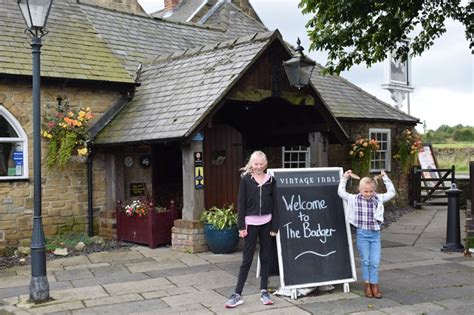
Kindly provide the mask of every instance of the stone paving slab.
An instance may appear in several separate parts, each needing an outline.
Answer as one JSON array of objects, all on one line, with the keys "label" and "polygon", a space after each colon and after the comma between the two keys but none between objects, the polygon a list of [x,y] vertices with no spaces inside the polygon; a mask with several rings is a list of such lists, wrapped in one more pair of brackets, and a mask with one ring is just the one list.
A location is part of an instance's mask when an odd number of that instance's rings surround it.
[{"label": "stone paving slab", "polygon": [[178,268],[158,270],[148,271],[144,273],[149,276],[151,278],[166,277],[178,275],[184,275],[202,272],[218,271],[221,270],[220,268],[215,265],[209,265],[201,265],[184,268]]},{"label": "stone paving slab", "polygon": [[89,268],[93,268],[110,266],[110,264],[108,263],[98,263],[92,264],[94,263],[91,263],[87,264],[67,266],[64,267],[65,270],[72,270]]},{"label": "stone paving slab", "polygon": [[118,304],[127,302],[143,300],[144,299],[141,295],[137,294],[123,294],[125,295],[113,296],[109,296],[101,298],[97,298],[86,300],[83,301],[86,307],[93,307],[101,305],[103,305]]},{"label": "stone paving slab", "polygon": [[[209,304],[215,303],[215,301],[225,301],[224,297],[212,290],[207,290],[205,291],[200,291],[177,295],[164,297],[162,299],[165,303],[171,307],[174,307],[186,305],[199,303],[204,305]],[[223,302],[222,305],[223,306],[225,302]]]},{"label": "stone paving slab", "polygon": [[152,278],[154,279],[149,279],[137,281],[133,281],[125,282],[110,284],[103,285],[106,291],[112,295],[119,295],[130,292],[136,293],[140,293],[153,291],[167,289],[177,287],[165,278]]},{"label": "stone paving slab", "polygon": [[444,308],[435,304],[431,303],[422,303],[418,304],[408,305],[394,307],[384,308],[381,309],[382,312],[394,315],[418,314],[426,314],[427,312],[434,311],[440,311],[444,309]]},{"label": "stone paving slab", "polygon": [[385,297],[381,299],[368,299],[364,298],[346,299],[342,299],[335,301],[326,302],[306,303],[298,306],[303,309],[313,314],[344,314],[348,313],[355,312],[371,311],[388,307],[399,306],[400,304]]},{"label": "stone paving slab", "polygon": [[[208,310],[207,308],[200,304],[193,304],[191,305],[185,305],[177,307],[171,308],[163,308],[159,310],[159,314],[172,315],[208,315],[215,314]],[[140,312],[140,315],[156,315],[158,312],[155,310],[147,312]]]},{"label": "stone paving slab", "polygon": [[235,284],[237,280],[234,276],[227,273],[223,271],[213,271],[211,272],[202,272],[193,274],[185,275],[172,276],[168,277],[169,281],[179,287],[192,286],[196,287],[199,290],[206,290],[224,287],[229,286]]},{"label": "stone paving slab", "polygon": [[227,299],[228,298],[221,298],[217,300],[213,300],[208,302],[202,302],[203,306],[204,305],[216,314],[224,314],[222,313],[235,314],[259,313],[265,311],[270,312],[281,308],[292,307],[293,305],[283,299],[278,297],[272,296],[272,300],[274,301],[274,305],[263,305],[260,300],[260,294],[251,294],[253,295],[243,296],[244,304],[238,307],[231,309],[226,309],[224,305]]},{"label": "stone paving slab", "polygon": [[129,273],[122,274],[113,274],[108,276],[96,277],[91,279],[87,279],[75,280],[71,281],[72,285],[77,288],[80,287],[86,287],[91,286],[108,284],[117,283],[123,283],[131,281],[137,281],[142,280],[149,279],[149,277],[142,273],[131,274]]},{"label": "stone paving slab", "polygon": [[86,269],[78,269],[74,270],[69,270],[67,271],[63,270],[55,271],[55,274],[57,281],[75,280],[82,279],[89,279],[94,277],[94,276],[90,270]]},{"label": "stone paving slab", "polygon": [[103,252],[95,253],[88,255],[88,257],[92,263],[101,263],[106,262],[111,263],[115,263],[122,261],[129,261],[131,260],[143,258],[144,256],[140,253],[136,251],[122,250],[124,251],[108,252]]},{"label": "stone paving slab", "polygon": [[136,314],[144,312],[149,312],[157,314],[161,314],[163,309],[168,309],[168,306],[162,301],[158,299],[154,300],[150,300],[134,301],[126,302],[118,304],[104,305],[79,309],[71,312],[71,314]]},{"label": "stone paving slab", "polygon": [[181,295],[189,293],[197,293],[198,291],[196,288],[192,287],[175,287],[165,290],[161,290],[149,292],[141,293],[142,296],[146,299],[153,299],[171,296],[176,295]]},{"label": "stone paving slab", "polygon": [[145,272],[150,271],[156,270],[171,269],[182,268],[189,267],[183,263],[179,261],[175,261],[159,262],[155,260],[151,261],[136,263],[128,263],[125,265],[131,273]]}]

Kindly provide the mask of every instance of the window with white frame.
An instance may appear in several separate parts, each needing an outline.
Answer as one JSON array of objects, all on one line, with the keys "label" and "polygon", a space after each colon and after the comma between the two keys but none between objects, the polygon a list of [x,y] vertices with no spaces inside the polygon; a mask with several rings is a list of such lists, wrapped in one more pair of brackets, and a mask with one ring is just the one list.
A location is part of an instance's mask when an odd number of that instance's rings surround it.
[{"label": "window with white frame", "polygon": [[383,129],[371,128],[369,131],[369,138],[377,140],[379,147],[378,151],[372,154],[371,163],[371,172],[377,172],[382,170],[391,171],[391,142],[390,129]]},{"label": "window with white frame", "polygon": [[283,146],[282,149],[282,168],[302,168],[309,167],[310,161],[310,156],[309,147],[303,146]]},{"label": "window with white frame", "polygon": [[28,178],[28,142],[27,135],[16,118],[4,107],[0,104],[0,180],[6,180],[23,179]]}]

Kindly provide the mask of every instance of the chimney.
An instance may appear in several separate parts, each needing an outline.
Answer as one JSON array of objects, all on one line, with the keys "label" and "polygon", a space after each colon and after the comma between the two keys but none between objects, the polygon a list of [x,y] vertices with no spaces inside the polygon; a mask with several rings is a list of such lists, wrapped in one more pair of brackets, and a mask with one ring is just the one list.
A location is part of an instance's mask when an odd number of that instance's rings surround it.
[{"label": "chimney", "polygon": [[164,10],[167,11],[171,10],[176,7],[176,6],[180,4],[181,0],[164,0]]},{"label": "chimney", "polygon": [[89,4],[116,10],[119,11],[136,14],[146,14],[145,12],[137,0],[78,0],[76,2]]}]

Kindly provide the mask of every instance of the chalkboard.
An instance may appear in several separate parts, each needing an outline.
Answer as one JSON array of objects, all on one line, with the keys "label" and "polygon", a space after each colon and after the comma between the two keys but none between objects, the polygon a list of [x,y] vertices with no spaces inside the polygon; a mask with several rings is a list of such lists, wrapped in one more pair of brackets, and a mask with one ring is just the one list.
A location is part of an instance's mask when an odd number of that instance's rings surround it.
[{"label": "chalkboard", "polygon": [[356,281],[356,275],[350,228],[345,219],[343,202],[336,192],[342,173],[342,168],[306,168],[304,169],[272,169],[268,172],[273,174],[277,183],[277,200],[279,215],[279,231],[277,238],[278,259],[281,289],[294,289],[341,283],[347,283]]}]

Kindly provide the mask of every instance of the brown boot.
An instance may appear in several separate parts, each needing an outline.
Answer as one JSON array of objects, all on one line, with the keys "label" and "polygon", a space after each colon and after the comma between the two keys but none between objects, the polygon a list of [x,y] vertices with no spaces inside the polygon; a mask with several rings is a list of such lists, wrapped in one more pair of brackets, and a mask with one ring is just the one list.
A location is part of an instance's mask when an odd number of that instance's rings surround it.
[{"label": "brown boot", "polygon": [[381,292],[378,284],[372,284],[370,285],[372,290],[373,296],[373,297],[378,298],[382,298],[382,294]]},{"label": "brown boot", "polygon": [[365,289],[364,287],[365,297],[369,298],[373,298],[374,296],[372,291],[371,284],[369,283],[365,283]]}]

